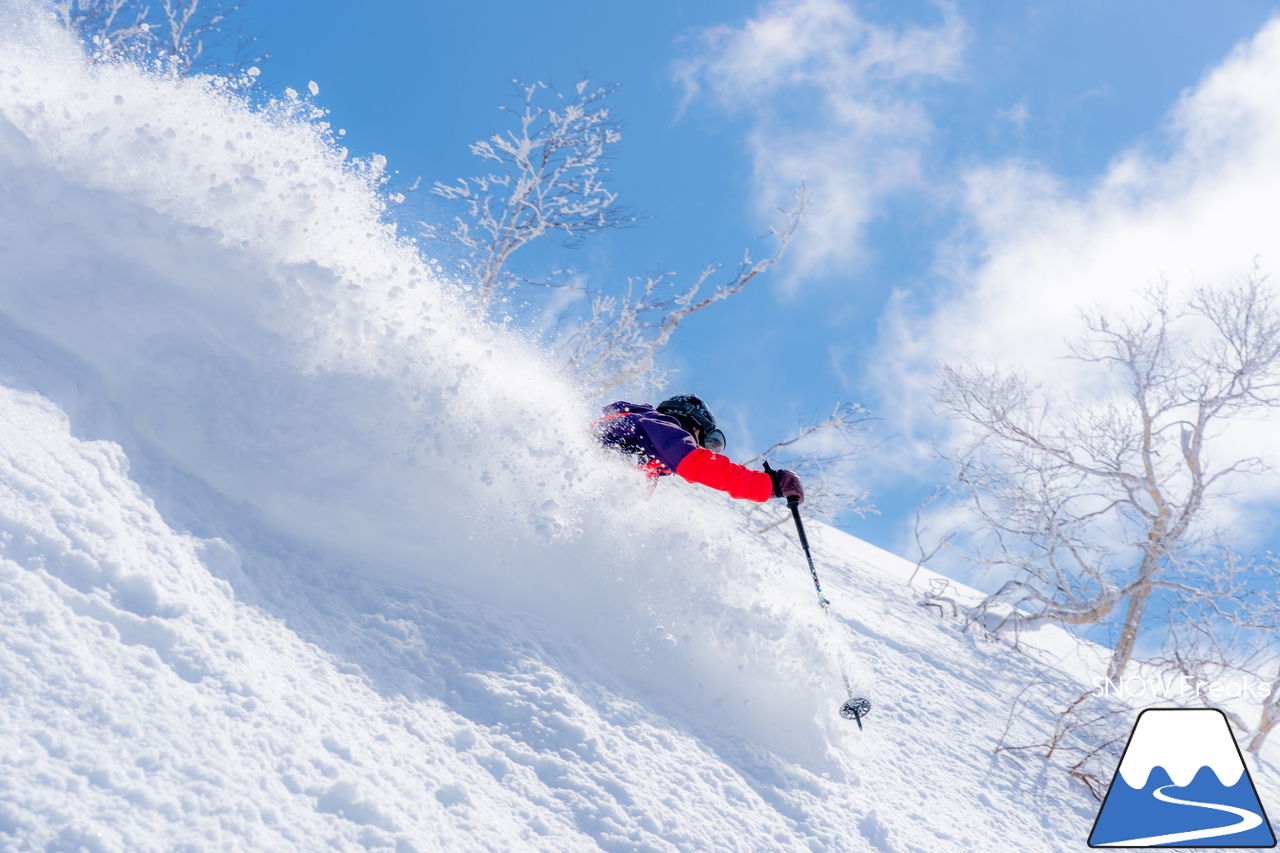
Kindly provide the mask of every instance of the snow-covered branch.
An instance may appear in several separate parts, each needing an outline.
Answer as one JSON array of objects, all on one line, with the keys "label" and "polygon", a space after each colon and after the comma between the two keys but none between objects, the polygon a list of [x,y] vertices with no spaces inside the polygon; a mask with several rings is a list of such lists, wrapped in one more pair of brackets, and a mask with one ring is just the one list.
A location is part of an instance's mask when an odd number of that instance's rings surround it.
[{"label": "snow-covered branch", "polygon": [[254,39],[244,37],[230,21],[243,7],[243,2],[209,2],[205,0],[158,0],[153,6],[139,0],[54,0],[52,6],[60,22],[82,38],[94,59],[110,59],[121,56],[159,60],[168,73],[184,75],[200,70],[234,70],[247,68],[265,58],[248,53]]},{"label": "snow-covered branch", "polygon": [[[795,208],[781,211],[785,218],[782,227],[769,230],[778,240],[773,252],[764,259],[753,261],[748,252],[732,275],[701,300],[697,296],[719,268],[707,266],[687,290],[671,293],[671,273],[645,277],[642,284],[630,278],[625,292],[617,295],[597,291],[591,295],[590,312],[557,339],[554,344],[565,373],[591,397],[601,397],[620,387],[647,384],[656,390],[663,385],[656,363],[657,353],[668,343],[683,319],[741,291],[750,281],[778,261],[808,213],[810,193],[802,184],[797,190]],[[813,429],[829,428],[824,424]]]},{"label": "snow-covered branch", "polygon": [[464,270],[475,286],[475,311],[486,317],[497,292],[521,284],[549,284],[521,277],[507,267],[513,254],[541,236],[567,247],[575,247],[588,235],[605,229],[631,226],[637,218],[618,203],[618,195],[607,188],[607,164],[622,137],[619,125],[603,102],[618,88],[614,86],[591,87],[583,78],[568,98],[546,82],[516,87],[522,103],[522,110],[506,110],[517,118],[519,130],[500,133],[471,145],[471,152],[490,164],[495,171],[451,184],[435,183],[433,194],[463,202],[465,215],[455,216],[452,230],[443,234],[432,228],[433,234],[461,246]]}]

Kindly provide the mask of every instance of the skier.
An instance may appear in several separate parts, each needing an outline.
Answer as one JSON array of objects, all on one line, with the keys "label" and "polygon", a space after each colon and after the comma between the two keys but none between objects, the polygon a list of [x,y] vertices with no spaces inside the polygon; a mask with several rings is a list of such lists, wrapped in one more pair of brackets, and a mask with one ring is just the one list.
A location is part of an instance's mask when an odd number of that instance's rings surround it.
[{"label": "skier", "polygon": [[773,470],[766,461],[762,473],[734,463],[722,454],[726,445],[725,437],[702,400],[695,395],[680,394],[663,401],[656,407],[619,401],[603,407],[604,416],[592,423],[602,444],[633,458],[650,479],[652,488],[660,477],[676,473],[687,480],[724,491],[734,498],[763,502],[774,496],[804,501],[803,487],[797,475],[788,470]]},{"label": "skier", "polygon": [[[797,506],[805,499],[800,477],[788,470],[775,470],[764,462],[764,473],[731,462],[723,453],[727,441],[703,401],[695,395],[680,394],[663,401],[656,407],[619,401],[603,407],[604,416],[591,423],[601,443],[633,459],[649,478],[651,491],[660,477],[675,473],[690,481],[721,490],[736,498],[765,502],[771,497],[787,498],[822,610],[830,617],[829,602],[823,594]],[[854,696],[843,658],[838,657],[840,673],[848,699],[839,708],[840,716],[856,721],[860,731],[872,705],[868,699]]]}]

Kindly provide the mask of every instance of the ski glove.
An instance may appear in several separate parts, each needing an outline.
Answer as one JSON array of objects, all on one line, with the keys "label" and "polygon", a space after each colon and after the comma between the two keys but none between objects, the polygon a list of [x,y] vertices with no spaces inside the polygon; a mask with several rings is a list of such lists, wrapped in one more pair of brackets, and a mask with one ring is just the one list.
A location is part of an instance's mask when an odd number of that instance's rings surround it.
[{"label": "ski glove", "polygon": [[774,470],[766,460],[764,464],[764,470],[771,478],[773,485],[773,495],[780,498],[795,499],[802,504],[804,500],[804,491],[799,477],[790,470]]}]

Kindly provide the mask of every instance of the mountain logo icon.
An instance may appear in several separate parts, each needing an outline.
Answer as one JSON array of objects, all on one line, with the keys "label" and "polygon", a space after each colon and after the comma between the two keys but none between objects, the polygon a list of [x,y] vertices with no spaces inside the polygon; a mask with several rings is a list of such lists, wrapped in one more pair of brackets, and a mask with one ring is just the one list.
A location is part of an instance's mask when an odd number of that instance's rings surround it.
[{"label": "mountain logo icon", "polygon": [[1270,848],[1277,843],[1224,713],[1215,709],[1146,709],[1139,715],[1089,838],[1088,846],[1121,848],[1156,847]]}]

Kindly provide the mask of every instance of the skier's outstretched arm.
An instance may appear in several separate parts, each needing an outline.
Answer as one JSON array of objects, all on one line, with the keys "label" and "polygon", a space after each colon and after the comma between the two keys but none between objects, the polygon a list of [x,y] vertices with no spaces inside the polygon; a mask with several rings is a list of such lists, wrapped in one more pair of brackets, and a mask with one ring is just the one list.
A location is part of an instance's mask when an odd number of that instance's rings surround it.
[{"label": "skier's outstretched arm", "polygon": [[698,447],[684,457],[675,472],[687,480],[724,491],[734,498],[764,502],[774,496],[774,483],[769,475],[732,462],[725,456],[715,454],[704,448]]}]

